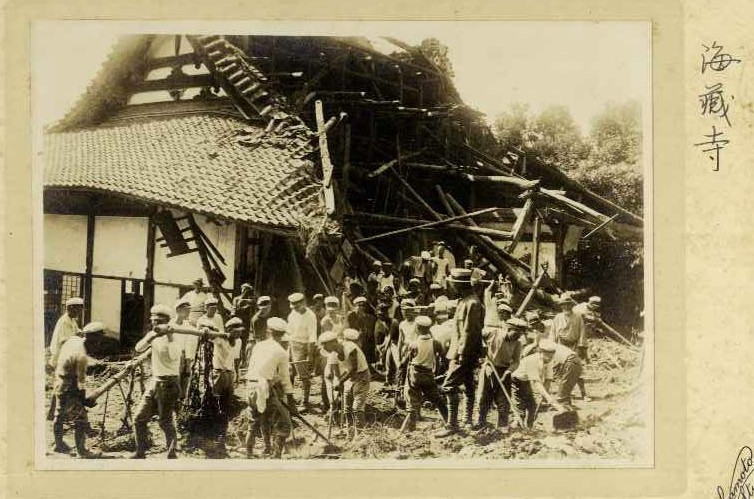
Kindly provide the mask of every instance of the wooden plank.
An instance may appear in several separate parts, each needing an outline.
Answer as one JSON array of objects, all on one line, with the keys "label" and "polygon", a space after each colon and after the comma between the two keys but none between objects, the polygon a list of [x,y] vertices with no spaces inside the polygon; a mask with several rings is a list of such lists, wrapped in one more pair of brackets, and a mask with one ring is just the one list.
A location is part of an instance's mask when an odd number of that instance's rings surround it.
[{"label": "wooden plank", "polygon": [[144,288],[143,294],[144,298],[144,324],[149,324],[150,310],[154,303],[154,266],[156,241],[155,243],[156,233],[155,215],[153,212],[148,219],[146,257],[147,262],[145,271]]},{"label": "wooden plank", "polygon": [[333,170],[333,166],[330,160],[325,124],[323,105],[322,100],[315,100],[315,115],[319,138],[319,147],[323,173],[323,184],[325,204],[328,215],[333,215],[335,212],[335,204],[334,193],[331,181]]},{"label": "wooden plank", "polygon": [[537,277],[537,274],[539,266],[540,241],[541,237],[541,226],[542,222],[539,214],[535,213],[533,220],[532,235],[532,249],[531,278],[536,281]]},{"label": "wooden plank", "polygon": [[[90,210],[90,212],[87,216],[86,256],[85,271],[85,275],[83,280],[84,288],[83,298],[85,303],[84,312],[84,321],[88,323],[91,319],[92,301],[92,282],[93,260],[95,233],[95,220],[94,210]],[[93,208],[95,202],[93,197],[90,202]]]},{"label": "wooden plank", "polygon": [[165,91],[177,89],[217,86],[217,83],[211,74],[201,74],[199,75],[190,75],[168,78],[157,80],[143,80],[134,88],[134,92],[138,93],[158,91]]},{"label": "wooden plank", "polygon": [[534,208],[533,200],[530,198],[526,200],[523,208],[518,217],[512,229],[512,240],[509,244],[506,249],[509,252],[513,252],[518,243],[521,238],[530,219]]},{"label": "wooden plank", "polygon": [[502,208],[492,207],[470,213],[448,218],[441,220],[425,223],[420,225],[396,230],[356,240],[357,243],[361,243],[386,237],[389,237],[421,229],[445,225],[451,222],[463,219],[469,218],[501,209]]}]

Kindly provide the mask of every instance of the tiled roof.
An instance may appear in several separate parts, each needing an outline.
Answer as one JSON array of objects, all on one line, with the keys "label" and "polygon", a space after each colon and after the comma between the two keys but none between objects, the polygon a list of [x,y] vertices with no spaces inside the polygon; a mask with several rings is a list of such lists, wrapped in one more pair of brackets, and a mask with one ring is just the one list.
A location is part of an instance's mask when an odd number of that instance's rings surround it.
[{"label": "tiled roof", "polygon": [[324,212],[320,198],[321,184],[313,175],[313,163],[305,157],[312,151],[309,129],[287,128],[280,133],[268,132],[233,117],[208,114],[193,114],[128,121],[124,124],[46,134],[44,188],[81,189],[116,193],[149,202],[258,226],[283,229],[296,229]]}]

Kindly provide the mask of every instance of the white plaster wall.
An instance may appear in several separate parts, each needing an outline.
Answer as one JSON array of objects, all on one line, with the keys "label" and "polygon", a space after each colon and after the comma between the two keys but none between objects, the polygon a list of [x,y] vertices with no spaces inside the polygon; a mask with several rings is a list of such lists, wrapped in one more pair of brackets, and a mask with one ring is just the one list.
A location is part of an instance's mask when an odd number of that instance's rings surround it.
[{"label": "white plaster wall", "polygon": [[147,228],[148,222],[147,218],[129,217],[104,217],[97,216],[95,220],[95,233],[93,267],[93,274],[141,278],[145,278],[146,266]]},{"label": "white plaster wall", "polygon": [[160,303],[164,304],[170,307],[172,311],[176,301],[179,297],[178,288],[166,286],[155,285],[154,294],[154,300],[155,304]]},{"label": "white plaster wall", "polygon": [[117,338],[119,337],[121,316],[121,281],[109,279],[100,279],[94,278],[92,281],[92,286],[91,321],[102,321],[105,325],[106,333]]},{"label": "white plaster wall", "polygon": [[86,236],[87,216],[44,214],[43,230],[44,252],[44,268],[62,271],[84,273],[86,265]]}]

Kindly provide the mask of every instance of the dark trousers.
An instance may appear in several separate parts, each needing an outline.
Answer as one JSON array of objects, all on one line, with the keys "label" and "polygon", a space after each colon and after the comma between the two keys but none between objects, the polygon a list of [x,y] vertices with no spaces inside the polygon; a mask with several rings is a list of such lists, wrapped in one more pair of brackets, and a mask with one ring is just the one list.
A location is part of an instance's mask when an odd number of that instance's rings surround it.
[{"label": "dark trousers", "polygon": [[159,425],[165,434],[168,452],[174,451],[177,433],[174,418],[176,403],[180,393],[180,386],[177,376],[165,376],[153,380],[152,385],[144,394],[136,411],[134,421],[137,453],[143,453],[146,449],[147,425],[153,415],[158,414]]},{"label": "dark trousers", "polygon": [[512,395],[513,400],[518,410],[525,422],[528,428],[532,428],[536,415],[536,409],[537,405],[531,385],[530,381],[524,381],[517,378],[513,378],[511,383]]},{"label": "dark trousers", "polygon": [[410,365],[408,372],[408,381],[405,387],[405,393],[409,411],[418,414],[423,400],[427,400],[433,403],[445,420],[447,412],[446,402],[440,394],[439,389],[434,377],[432,370],[422,366]]},{"label": "dark trousers", "polygon": [[[480,377],[477,397],[479,401],[479,419],[480,423],[484,421],[489,410],[494,402],[498,412],[498,426],[508,426],[509,418],[510,404],[499,383],[492,370],[492,366],[488,364],[482,369]],[[512,381],[510,375],[506,375],[502,380],[506,392],[510,397]],[[502,377],[509,366],[500,366],[495,368],[497,370],[498,376]]]}]

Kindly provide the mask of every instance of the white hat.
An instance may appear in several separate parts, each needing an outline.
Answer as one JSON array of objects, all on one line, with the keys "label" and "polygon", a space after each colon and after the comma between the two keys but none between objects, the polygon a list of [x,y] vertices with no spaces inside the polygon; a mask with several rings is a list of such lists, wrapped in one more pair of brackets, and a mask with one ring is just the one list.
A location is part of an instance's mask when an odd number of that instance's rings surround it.
[{"label": "white hat", "polygon": [[65,305],[66,307],[73,306],[83,306],[84,302],[82,298],[78,297],[72,297],[67,300],[66,301]]},{"label": "white hat", "polygon": [[321,293],[316,293],[318,294],[314,294],[312,298],[315,301],[320,300],[324,298],[324,295]]},{"label": "white hat", "polygon": [[358,330],[351,328],[347,328],[343,330],[343,337],[348,340],[352,341],[356,341],[358,340],[360,336],[360,332]]},{"label": "white hat", "polygon": [[383,264],[378,260],[374,260],[372,264],[374,266],[380,266]]},{"label": "white hat", "polygon": [[277,317],[270,317],[266,322],[267,328],[274,332],[283,333],[287,331],[288,324],[284,319]]},{"label": "white hat", "polygon": [[236,317],[231,317],[225,324],[225,328],[228,329],[236,327],[244,327],[243,322],[240,318]]},{"label": "white hat", "polygon": [[599,296],[591,296],[588,300],[589,304],[594,305],[600,305],[602,300],[601,299]]},{"label": "white hat", "polygon": [[431,255],[429,251],[422,251],[420,257],[424,260],[429,260],[431,259]]},{"label": "white hat", "polygon": [[506,303],[501,301],[497,303],[497,307],[496,307],[498,311],[502,310],[511,313],[513,312],[512,308]]},{"label": "white hat", "polygon": [[556,343],[551,340],[544,338],[539,342],[538,347],[540,351],[544,351],[553,352],[556,350]]},{"label": "white hat", "polygon": [[247,283],[242,283],[240,287],[242,289],[248,288],[253,290],[253,286],[251,284]]},{"label": "white hat", "polygon": [[432,282],[429,287],[429,289],[434,290],[441,290],[442,288],[442,287],[439,283],[435,282]]},{"label": "white hat", "polygon": [[339,307],[339,299],[335,296],[327,296],[324,301],[325,307],[330,309],[334,309]]},{"label": "white hat", "polygon": [[270,296],[264,295],[265,296],[260,296],[257,300],[257,305],[259,306],[266,305],[272,302]]},{"label": "white hat", "polygon": [[182,307],[185,306],[189,306],[190,308],[191,304],[190,301],[185,296],[180,298],[175,302],[175,304],[174,308],[177,310]]},{"label": "white hat", "polygon": [[296,303],[303,301],[305,297],[304,297],[303,293],[297,292],[288,296],[288,299],[291,304]]},{"label": "white hat", "polygon": [[169,318],[171,317],[172,313],[171,309],[167,306],[163,304],[159,303],[150,308],[150,314],[153,316],[163,316]]},{"label": "white hat", "polygon": [[356,305],[367,302],[367,299],[363,296],[359,296],[354,299],[353,303]]},{"label": "white hat", "polygon": [[433,321],[430,317],[423,315],[419,315],[415,320],[415,321],[418,326],[429,327],[433,325]]},{"label": "white hat", "polygon": [[333,331],[328,331],[324,332],[319,336],[318,341],[321,345],[328,342],[337,340],[337,334]]},{"label": "white hat", "polygon": [[218,303],[218,301],[216,297],[212,295],[209,295],[205,300],[205,305],[217,305]]},{"label": "white hat", "polygon": [[103,323],[98,321],[94,321],[85,325],[82,331],[84,335],[88,334],[97,333],[103,332],[105,327]]}]

